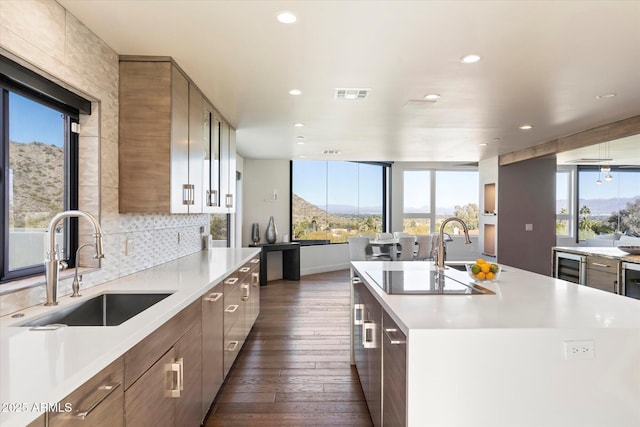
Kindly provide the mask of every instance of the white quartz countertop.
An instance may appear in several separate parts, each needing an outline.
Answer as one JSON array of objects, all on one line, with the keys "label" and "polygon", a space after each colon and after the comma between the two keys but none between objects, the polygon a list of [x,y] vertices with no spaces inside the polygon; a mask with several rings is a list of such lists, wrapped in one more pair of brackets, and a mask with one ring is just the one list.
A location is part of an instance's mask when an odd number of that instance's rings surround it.
[{"label": "white quartz countertop", "polygon": [[[239,267],[260,252],[260,248],[242,248],[236,249],[215,248],[200,252],[88,289],[81,289],[82,298],[60,297],[58,307],[37,306],[23,310],[24,317],[17,319],[7,316],[0,318],[0,400],[2,407],[0,414],[0,426],[23,426],[37,418],[41,413],[29,410],[36,404],[55,404],[123,354],[184,308],[222,281],[226,275]],[[16,325],[69,305],[74,305],[101,293],[114,291],[126,293],[151,292],[176,292],[165,299],[120,325],[111,327],[67,327],[52,331],[34,331]],[[25,408],[26,412],[14,408]]]},{"label": "white quartz countertop", "polygon": [[[389,295],[365,273],[374,270],[429,270],[435,268],[431,261],[419,262],[414,261],[400,262],[358,261],[350,263],[376,298],[399,325],[406,335],[411,330],[444,329],[546,328],[640,328],[640,300],[634,299],[571,283],[508,266],[504,266],[498,281],[481,285],[493,291],[496,295]],[[471,282],[467,273],[453,269],[447,269],[446,274],[465,283]]]}]

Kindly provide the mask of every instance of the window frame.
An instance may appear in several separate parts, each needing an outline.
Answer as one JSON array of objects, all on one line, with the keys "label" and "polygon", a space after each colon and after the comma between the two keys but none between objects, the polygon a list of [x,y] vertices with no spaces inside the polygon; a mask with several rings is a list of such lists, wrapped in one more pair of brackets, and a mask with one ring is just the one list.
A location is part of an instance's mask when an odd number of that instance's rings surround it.
[{"label": "window frame", "polygon": [[293,170],[294,162],[314,161],[323,162],[337,162],[352,163],[379,166],[381,167],[382,179],[382,216],[381,220],[382,224],[382,231],[386,232],[388,228],[388,200],[390,196],[389,184],[390,178],[390,171],[392,162],[353,161],[343,160],[333,160],[311,159],[305,160],[290,160],[289,165],[289,173],[290,177],[289,182],[290,186],[289,203],[289,233],[292,242],[298,242],[301,246],[322,245],[332,245],[347,244],[348,242],[325,243],[324,241],[308,240],[294,240],[293,202]]},{"label": "window frame", "polygon": [[[24,278],[45,274],[44,261],[45,255],[43,251],[43,263],[25,267],[9,270],[9,196],[8,180],[9,168],[9,93],[12,92],[23,97],[57,111],[64,115],[64,157],[65,161],[64,180],[64,210],[78,209],[79,159],[79,135],[71,130],[73,125],[79,123],[79,110],[63,103],[56,99],[49,97],[42,91],[48,89],[40,80],[39,91],[18,82],[4,74],[0,74],[0,118],[3,124],[3,131],[0,137],[2,144],[0,151],[0,242],[4,252],[0,258],[0,285]],[[75,256],[78,244],[78,218],[67,218],[66,252],[64,260],[70,267],[74,267],[76,262]],[[55,95],[67,90],[60,87],[53,82],[49,82],[51,93]],[[2,71],[7,70],[4,66],[6,58],[2,57],[3,63]]]},{"label": "window frame", "polygon": [[565,173],[569,175],[567,192],[568,200],[568,207],[566,215],[556,212],[556,222],[563,220],[567,220],[567,228],[571,234],[556,234],[556,238],[565,239],[577,242],[578,236],[578,209],[576,208],[578,204],[578,196],[577,185],[578,167],[568,167],[558,166],[556,170],[556,178],[559,173]]}]

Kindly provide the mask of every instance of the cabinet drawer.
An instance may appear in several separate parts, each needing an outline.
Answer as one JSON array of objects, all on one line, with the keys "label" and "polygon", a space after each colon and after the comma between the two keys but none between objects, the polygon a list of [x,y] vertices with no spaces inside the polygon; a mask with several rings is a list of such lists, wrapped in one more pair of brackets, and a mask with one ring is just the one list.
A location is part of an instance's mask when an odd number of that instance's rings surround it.
[{"label": "cabinet drawer", "polygon": [[240,284],[237,282],[235,286],[224,293],[224,335],[226,336],[238,320],[240,312],[240,303],[241,305],[240,296]]},{"label": "cabinet drawer", "polygon": [[123,358],[121,357],[66,397],[60,401],[60,406],[64,409],[66,404],[70,406],[72,412],[55,412],[49,413],[49,426],[53,427],[68,426],[103,426],[107,427],[124,425],[124,411]]},{"label": "cabinet drawer", "polygon": [[224,377],[226,377],[238,354],[244,342],[244,338],[242,324],[243,322],[238,321],[233,326],[224,336],[223,360],[224,368]]},{"label": "cabinet drawer", "polygon": [[617,274],[619,262],[615,260],[603,257],[597,256],[587,256],[587,269],[597,270],[610,273]]}]

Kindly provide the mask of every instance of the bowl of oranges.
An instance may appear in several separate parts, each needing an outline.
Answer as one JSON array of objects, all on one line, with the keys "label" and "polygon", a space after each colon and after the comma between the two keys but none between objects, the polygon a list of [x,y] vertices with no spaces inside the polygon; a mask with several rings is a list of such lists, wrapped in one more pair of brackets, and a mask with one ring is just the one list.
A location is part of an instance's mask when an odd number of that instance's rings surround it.
[{"label": "bowl of oranges", "polygon": [[465,264],[467,272],[472,280],[485,283],[489,282],[493,282],[497,280],[500,274],[501,269],[498,264],[488,262],[481,258],[478,258],[475,263],[471,264]]}]

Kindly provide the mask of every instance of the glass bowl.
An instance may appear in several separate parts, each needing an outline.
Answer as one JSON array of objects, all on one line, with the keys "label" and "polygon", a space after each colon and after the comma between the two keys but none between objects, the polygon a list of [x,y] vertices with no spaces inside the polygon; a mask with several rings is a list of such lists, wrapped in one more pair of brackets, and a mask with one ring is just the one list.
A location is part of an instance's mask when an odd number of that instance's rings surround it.
[{"label": "glass bowl", "polygon": [[465,264],[466,270],[470,278],[474,281],[480,283],[489,283],[497,281],[500,275],[501,267],[497,264],[488,262],[476,263],[470,264]]}]

